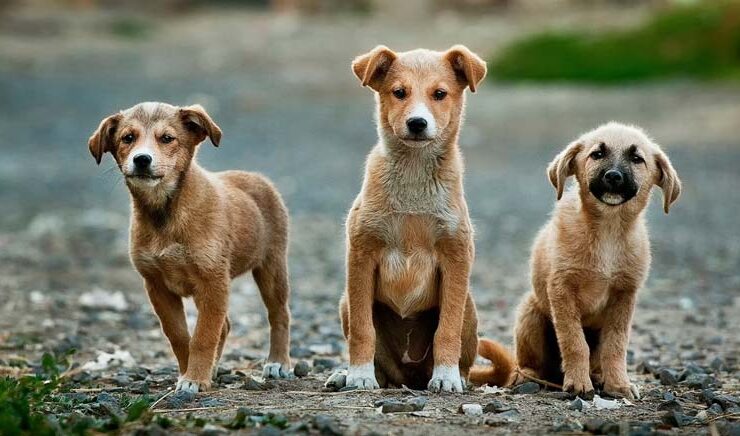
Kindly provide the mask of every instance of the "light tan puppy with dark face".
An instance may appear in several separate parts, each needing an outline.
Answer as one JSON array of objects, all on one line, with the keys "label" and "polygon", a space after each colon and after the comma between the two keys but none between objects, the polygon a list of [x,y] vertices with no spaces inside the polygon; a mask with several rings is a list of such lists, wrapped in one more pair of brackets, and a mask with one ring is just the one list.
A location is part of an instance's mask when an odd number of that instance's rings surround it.
[{"label": "light tan puppy with dark face", "polygon": [[[563,389],[587,396],[594,392],[593,382],[603,385],[603,390],[610,395],[635,398],[639,391],[630,382],[626,368],[626,355],[637,292],[646,280],[651,260],[649,240],[644,215],[653,184],[663,189],[665,213],[680,195],[681,183],[667,156],[638,128],[611,122],[587,133],[571,144],[554,159],[548,168],[548,175],[557,192],[558,203],[552,218],[539,233],[534,244],[532,256],[532,282],[534,290],[525,297],[519,309],[515,330],[516,360],[523,374],[563,384]],[[566,179],[575,175],[577,188],[563,193]]]},{"label": "light tan puppy with dark face", "polygon": [[[90,151],[99,164],[105,152],[112,154],[131,194],[132,210],[130,233],[130,253],[133,264],[143,278],[149,298],[178,361],[181,376],[175,389],[195,392],[208,389],[230,328],[228,316],[228,299],[231,279],[251,270],[267,309],[271,329],[269,356],[263,370],[264,377],[285,377],[289,370],[289,291],[287,263],[288,216],[286,208],[279,194],[271,183],[259,174],[236,171],[212,173],[201,168],[194,159],[199,145],[208,137],[216,147],[221,139],[221,131],[201,106],[177,107],[163,103],[143,103],[105,118],[89,140]],[[191,296],[199,312],[192,339],[189,334],[182,300]]]},{"label": "light tan puppy with dark face", "polygon": [[367,389],[400,384],[422,389],[461,392],[476,353],[477,337],[476,311],[469,289],[469,276],[474,257],[473,232],[463,191],[463,162],[457,142],[463,116],[466,87],[474,92],[486,73],[486,63],[461,45],[442,52],[419,49],[398,54],[382,45],[355,59],[351,67],[361,83],[375,91],[379,141],[368,156],[362,189],[351,208],[347,221],[347,276],[346,291],[340,303],[340,312],[344,334],[348,341],[350,362],[346,380],[348,386]]}]

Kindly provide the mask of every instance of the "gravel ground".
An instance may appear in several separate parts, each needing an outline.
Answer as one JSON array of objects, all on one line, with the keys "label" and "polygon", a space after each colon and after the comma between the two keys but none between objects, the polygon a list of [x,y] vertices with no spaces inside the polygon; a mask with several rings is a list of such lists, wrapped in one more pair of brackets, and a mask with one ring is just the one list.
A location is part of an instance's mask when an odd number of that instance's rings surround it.
[{"label": "gravel ground", "polygon": [[[480,433],[627,433],[737,434],[740,332],[740,181],[737,121],[740,117],[740,87],[728,85],[673,82],[614,88],[486,84],[469,98],[467,122],[461,139],[467,161],[466,190],[477,233],[477,255],[472,284],[480,314],[480,334],[510,343],[514,307],[529,287],[527,262],[530,242],[552,208],[555,195],[544,174],[545,165],[568,141],[602,122],[614,119],[643,125],[666,148],[684,183],[684,194],[668,216],[662,214],[657,195],[648,213],[654,256],[650,279],[640,296],[629,354],[630,376],[642,385],[644,399],[612,409],[586,408],[549,390],[530,394],[481,388],[462,395],[440,395],[404,390],[369,392],[321,392],[330,372],[347,362],[335,308],[344,282],[343,218],[360,185],[364,157],[374,142],[372,96],[357,85],[347,66],[353,56],[379,43],[404,49],[420,45],[440,48],[461,42],[484,54],[520,33],[545,26],[568,26],[576,22],[597,23],[607,15],[615,25],[633,22],[642,12],[593,11],[558,15],[461,18],[447,15],[437,19],[441,31],[428,35],[422,22],[403,29],[353,17],[301,19],[230,11],[194,13],[157,22],[140,17],[144,34],[126,39],[107,30],[118,18],[109,14],[69,14],[19,10],[6,13],[0,43],[0,243],[0,365],[35,366],[43,351],[76,348],[75,361],[83,365],[103,353],[122,352],[128,365],[76,371],[72,379],[78,411],[83,414],[143,393],[159,399],[175,383],[175,363],[127,255],[128,201],[126,191],[109,158],[98,168],[85,147],[87,138],[104,115],[144,100],[204,104],[226,133],[219,149],[204,145],[198,158],[207,168],[259,170],[273,179],[285,197],[292,216],[291,267],[294,359],[309,375],[291,380],[265,383],[257,377],[267,346],[266,316],[251,278],[233,284],[231,307],[232,328],[216,390],[192,399],[168,396],[154,407],[158,416],[203,418],[196,427],[175,427],[183,432],[218,431],[241,410],[242,422],[258,423],[247,430],[269,434],[279,426],[319,433],[391,433],[395,434]],[[481,415],[473,407],[460,414],[461,404],[482,404]],[[422,410],[383,414],[381,409],[417,410],[427,400]],[[145,430],[156,433],[158,424],[153,423]]]}]

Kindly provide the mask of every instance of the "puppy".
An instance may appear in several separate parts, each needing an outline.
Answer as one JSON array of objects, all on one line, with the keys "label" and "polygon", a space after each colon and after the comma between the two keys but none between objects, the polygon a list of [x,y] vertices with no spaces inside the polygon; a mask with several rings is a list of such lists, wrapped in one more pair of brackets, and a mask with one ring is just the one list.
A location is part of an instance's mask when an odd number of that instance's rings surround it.
[{"label": "puppy", "polygon": [[463,191],[463,162],[457,142],[463,116],[466,87],[474,92],[486,74],[486,63],[463,46],[455,46],[443,53],[420,49],[398,54],[382,45],[352,62],[352,70],[362,84],[376,92],[378,142],[368,156],[362,188],[351,209],[347,221],[347,275],[346,290],[340,302],[340,314],[344,335],[348,341],[350,362],[346,379],[347,386],[365,389],[404,384],[414,388],[460,392],[476,354],[477,334],[476,309],[469,290],[469,276],[474,257],[473,232]]},{"label": "puppy", "polygon": [[[230,279],[251,270],[267,310],[271,330],[269,356],[263,370],[264,377],[284,378],[289,370],[289,290],[287,264],[288,214],[280,195],[269,181],[259,174],[236,171],[212,173],[201,168],[195,159],[198,146],[207,136],[216,147],[221,139],[221,131],[201,106],[177,107],[163,103],[143,103],[105,118],[89,140],[89,148],[98,165],[106,152],[111,153],[123,175],[131,197],[130,253],[133,264],[144,280],[145,289],[178,361],[180,376],[175,389],[195,392],[208,389],[230,328],[228,313]],[[191,296],[199,312],[192,339],[189,334],[182,300]]]},{"label": "puppy", "polygon": [[[560,200],[551,219],[539,233],[534,244],[531,263],[533,292],[526,295],[520,307],[515,327],[516,360],[521,372],[515,382],[522,381],[528,376],[562,382],[564,390],[587,396],[593,395],[593,383],[603,384],[603,391],[612,396],[634,398],[639,395],[637,388],[629,380],[626,368],[626,354],[637,292],[646,280],[650,264],[650,247],[644,215],[652,186],[657,185],[663,190],[665,214],[680,195],[681,183],[667,156],[638,128],[611,122],[587,133],[568,146],[550,164],[547,172]],[[578,187],[563,193],[566,178],[575,175]]]}]

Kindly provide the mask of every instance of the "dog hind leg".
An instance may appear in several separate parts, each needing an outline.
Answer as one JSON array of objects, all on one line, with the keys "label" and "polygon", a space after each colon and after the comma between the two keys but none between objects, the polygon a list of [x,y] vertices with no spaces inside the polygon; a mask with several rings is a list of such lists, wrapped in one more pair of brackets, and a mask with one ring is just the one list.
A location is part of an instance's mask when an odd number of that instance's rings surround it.
[{"label": "dog hind leg", "polygon": [[287,260],[285,255],[280,255],[277,259],[267,262],[262,266],[253,270],[253,276],[258,287],[263,301],[267,309],[270,328],[270,348],[266,364],[263,369],[263,377],[268,378],[284,378],[288,376],[290,369],[290,313],[288,305],[290,290],[288,281]]}]

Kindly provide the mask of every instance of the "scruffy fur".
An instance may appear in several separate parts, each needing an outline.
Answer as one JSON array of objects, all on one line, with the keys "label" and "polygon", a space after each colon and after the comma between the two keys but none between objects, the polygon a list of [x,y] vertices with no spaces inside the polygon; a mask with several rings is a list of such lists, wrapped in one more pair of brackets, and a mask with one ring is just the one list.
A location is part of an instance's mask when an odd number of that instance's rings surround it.
[{"label": "scruffy fur", "polygon": [[[216,147],[221,139],[221,131],[201,106],[177,107],[162,103],[143,103],[105,118],[89,140],[90,151],[99,164],[105,152],[111,153],[124,176],[131,198],[130,255],[134,266],[142,276],[147,293],[179,364],[180,378],[175,388],[195,392],[208,389],[229,332],[228,299],[231,279],[251,270],[267,309],[271,329],[269,356],[263,372],[266,377],[285,377],[289,369],[289,290],[287,264],[288,214],[280,195],[266,178],[258,174],[239,171],[209,172],[200,167],[195,160],[198,145],[208,137]],[[183,297],[192,297],[199,312],[192,339],[189,333],[182,301]],[[153,159],[150,172],[142,175],[136,172],[132,157],[147,152]]]},{"label": "scruffy fur", "polygon": [[[346,385],[364,389],[403,384],[412,387],[437,391],[461,391],[476,354],[477,336],[476,309],[469,290],[469,276],[474,257],[473,232],[463,191],[463,163],[457,141],[463,115],[466,87],[474,91],[486,74],[485,62],[461,45],[444,52],[424,50],[396,53],[384,46],[380,46],[354,60],[351,68],[361,83],[375,90],[379,141],[367,158],[363,187],[350,210],[347,222],[347,276],[346,291],[340,303],[342,326],[349,345],[349,365]],[[419,114],[427,118],[429,127],[422,138],[414,137],[407,126],[408,120]],[[440,89],[446,95],[438,99]],[[401,88],[404,96],[396,95]]]},{"label": "scruffy fur", "polygon": [[[603,386],[603,391],[613,396],[635,398],[639,393],[629,379],[626,369],[626,354],[637,292],[646,280],[650,264],[650,246],[644,215],[653,184],[663,189],[665,213],[680,195],[681,183],[668,158],[654,142],[639,128],[612,122],[587,133],[567,147],[548,166],[548,177],[556,190],[559,201],[551,219],[540,231],[534,243],[531,262],[533,292],[528,293],[519,307],[515,330],[516,362],[524,375],[562,383],[564,390],[587,396],[594,392],[594,383]],[[630,199],[600,192],[598,186],[606,170],[620,168],[634,188]],[[577,186],[563,194],[566,178],[575,175]],[[517,383],[527,379],[521,374],[512,374],[511,381]]]}]

